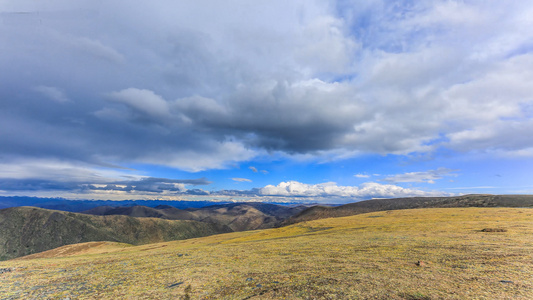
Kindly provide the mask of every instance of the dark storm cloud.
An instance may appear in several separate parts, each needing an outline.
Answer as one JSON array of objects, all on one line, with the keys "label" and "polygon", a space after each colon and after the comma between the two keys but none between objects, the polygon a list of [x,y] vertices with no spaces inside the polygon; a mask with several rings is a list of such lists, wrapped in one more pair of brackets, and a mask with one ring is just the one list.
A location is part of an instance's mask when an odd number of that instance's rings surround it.
[{"label": "dark storm cloud", "polygon": [[187,194],[185,195],[202,196],[206,196],[211,194],[207,191],[200,189],[190,189],[183,193]]},{"label": "dark storm cloud", "polygon": [[186,185],[208,185],[212,183],[205,178],[180,180],[178,179],[155,178],[151,177],[148,178],[144,178],[140,180],[130,181],[119,181],[103,186],[87,185],[86,189],[92,190],[113,191],[124,191],[129,192],[133,191],[138,192],[150,192],[159,193],[167,191],[172,192],[186,192],[187,190]]},{"label": "dark storm cloud", "polygon": [[[223,167],[230,163],[251,158],[263,149],[303,153],[311,151],[332,149],[341,144],[337,140],[350,126],[345,116],[355,112],[341,103],[332,103],[337,109],[324,111],[322,97],[332,97],[311,87],[294,88],[287,80],[299,82],[301,75],[299,71],[281,72],[279,68],[288,70],[295,66],[292,57],[283,58],[284,46],[295,47],[290,38],[275,31],[296,25],[291,12],[297,5],[282,15],[260,10],[249,29],[233,27],[233,8],[221,7],[217,11],[219,24],[201,22],[202,17],[211,20],[209,11],[191,3],[123,7],[114,2],[94,4],[87,2],[81,5],[58,3],[48,6],[34,5],[22,1],[19,7],[30,7],[32,23],[8,10],[19,11],[17,5],[5,7],[3,15],[12,20],[1,30],[2,44],[11,45],[0,55],[0,64],[5,71],[0,79],[7,84],[1,90],[5,116],[3,120],[0,145],[5,155],[67,159],[84,162],[121,164],[132,161],[170,165],[192,171]],[[198,20],[188,20],[178,17],[193,12],[198,15]],[[271,26],[273,34],[261,37],[256,34]],[[270,18],[273,13],[281,22],[272,28]],[[269,48],[270,56],[257,52]],[[339,36],[339,43],[350,42]],[[243,90],[235,86],[250,86]]]},{"label": "dark storm cloud", "polygon": [[271,150],[304,153],[312,151],[335,149],[341,147],[350,146],[343,142],[343,137],[353,130],[353,124],[365,120],[369,110],[364,103],[359,103],[351,97],[352,88],[342,84],[330,84],[317,80],[294,84],[286,82],[272,82],[268,84],[251,86],[238,91],[224,99],[223,104],[211,99],[197,97],[177,100],[172,106],[198,126],[207,128],[211,131],[232,134],[250,146]]},{"label": "dark storm cloud", "polygon": [[[186,186],[208,185],[212,183],[205,178],[193,179],[176,179],[156,178],[151,177],[138,180],[122,181],[117,181],[106,184],[96,184],[89,182],[81,182],[54,180],[36,179],[0,179],[0,190],[11,191],[78,191],[86,193],[92,191],[103,191],[140,192],[151,192],[155,193],[170,192],[175,192],[182,193],[188,192]],[[193,194],[200,194],[200,190],[196,189],[190,192]]]},{"label": "dark storm cloud", "polygon": [[66,191],[79,190],[80,188],[79,183],[70,182],[66,183],[64,182],[47,180],[37,179],[0,179],[0,190],[9,191],[40,191],[47,190],[62,191]]}]

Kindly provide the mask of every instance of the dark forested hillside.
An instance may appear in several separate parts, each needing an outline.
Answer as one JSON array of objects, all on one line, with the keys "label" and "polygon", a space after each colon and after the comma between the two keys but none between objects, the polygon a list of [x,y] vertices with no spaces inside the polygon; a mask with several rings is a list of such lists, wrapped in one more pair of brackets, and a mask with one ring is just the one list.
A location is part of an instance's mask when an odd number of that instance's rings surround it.
[{"label": "dark forested hillside", "polygon": [[205,236],[232,231],[228,227],[196,221],[186,221],[166,220],[155,218],[137,218],[119,215],[105,216],[97,216],[67,212],[57,211],[31,207],[16,207],[0,210],[0,260],[8,259],[35,253],[59,247],[64,245],[94,241],[110,241],[126,243],[136,245]]}]

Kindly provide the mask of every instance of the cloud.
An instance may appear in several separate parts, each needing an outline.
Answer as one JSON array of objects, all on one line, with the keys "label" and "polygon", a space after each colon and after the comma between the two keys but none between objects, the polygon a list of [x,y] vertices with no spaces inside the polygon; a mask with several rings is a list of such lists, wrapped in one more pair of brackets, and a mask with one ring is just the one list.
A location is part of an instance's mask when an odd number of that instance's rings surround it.
[{"label": "cloud", "polygon": [[[179,192],[184,193],[188,191],[185,185],[209,185],[211,182],[204,178],[196,179],[179,179],[157,178],[150,177],[132,181],[119,181],[104,185],[99,185],[87,184],[82,187],[89,190],[122,191],[133,192],[151,192],[155,193],[172,192]],[[195,190],[195,194],[198,194],[197,190]]]},{"label": "cloud", "polygon": [[344,73],[352,70],[354,54],[359,48],[358,43],[350,37],[347,28],[342,19],[336,18],[332,16],[325,16],[316,19],[309,23],[302,32],[303,36],[302,43],[296,52],[296,60],[309,68],[313,73],[318,72]]},{"label": "cloud", "polygon": [[42,86],[37,86],[33,88],[36,91],[47,97],[49,99],[60,103],[67,102],[70,100],[68,98],[62,90],[56,87],[44,86],[40,85]]},{"label": "cloud", "polygon": [[139,155],[137,159],[142,162],[151,164],[164,165],[173,167],[192,172],[197,172],[209,169],[224,169],[238,162],[249,160],[255,156],[256,152],[248,148],[241,143],[233,141],[212,141],[208,139],[195,146],[194,136],[186,137],[192,139],[187,146],[191,149],[182,149],[177,145],[172,153],[172,144],[162,149],[151,149],[150,153],[144,153]]},{"label": "cloud", "polygon": [[110,100],[122,103],[129,107],[133,110],[137,112],[142,114],[146,114],[153,117],[164,117],[169,114],[169,110],[167,102],[160,96],[149,90],[133,88],[129,88],[117,92],[113,92],[109,94]]},{"label": "cloud", "polygon": [[359,178],[370,178],[370,175],[364,174],[355,174],[354,177]]},{"label": "cloud", "polygon": [[126,192],[132,195],[140,195],[144,192],[161,193],[173,192],[184,193],[188,191],[187,186],[209,185],[213,183],[205,178],[189,179],[174,179],[149,177],[137,175],[135,170],[123,169],[118,169],[112,166],[96,168],[88,164],[42,159],[30,161],[13,158],[8,161],[0,162],[0,190],[9,191],[51,191],[78,192],[86,194],[102,192]]},{"label": "cloud", "polygon": [[278,186],[268,185],[258,190],[258,194],[265,196],[305,197],[349,197],[357,199],[382,198],[408,197],[421,196],[429,196],[444,195],[444,193],[436,192],[429,192],[420,190],[403,188],[395,185],[385,184],[381,184],[373,182],[365,183],[358,187],[354,186],[338,186],[335,182],[330,182],[312,185],[302,183],[295,181],[281,182]]},{"label": "cloud", "polygon": [[384,181],[393,183],[408,182],[422,182],[429,183],[433,184],[437,180],[441,179],[446,176],[456,176],[458,175],[451,172],[456,172],[460,170],[456,170],[445,168],[439,168],[436,170],[432,170],[421,172],[412,172],[390,176],[382,180]]},{"label": "cloud", "polygon": [[27,179],[34,180],[83,183],[89,182],[96,183],[107,183],[120,180],[127,178],[139,180],[144,177],[138,175],[132,170],[110,165],[104,166],[105,165],[96,166],[87,163],[79,162],[74,162],[62,160],[41,158],[37,159],[29,159],[21,157],[5,157],[0,159],[0,180],[14,179],[15,180],[25,180]]},{"label": "cloud", "polygon": [[[171,200],[186,199],[199,196],[220,197],[224,198],[231,197],[238,198],[244,201],[311,201],[329,203],[341,201],[352,201],[375,198],[382,198],[421,196],[440,196],[446,194],[437,192],[403,188],[392,184],[382,184],[373,182],[365,183],[359,186],[339,186],[333,182],[317,184],[306,184],[295,181],[282,182],[277,185],[270,185],[260,188],[253,188],[249,190],[221,190],[207,191],[195,187],[210,185],[211,181],[205,178],[185,179],[179,179],[148,177],[135,175],[135,170],[124,169],[120,171],[106,167],[95,168],[85,164],[72,164],[64,162],[44,160],[28,162],[16,161],[0,163],[0,193],[4,195],[16,195],[22,191],[27,195],[35,195],[53,197],[65,197],[77,199],[112,199],[117,200],[132,199],[167,199]],[[231,179],[238,182],[253,182],[249,179],[236,177]]]},{"label": "cloud", "polygon": [[251,166],[248,168],[254,172],[254,173],[258,173],[259,172],[263,174],[267,174],[270,173],[266,170],[259,170],[255,167]]},{"label": "cloud", "polygon": [[[533,28],[533,5],[527,1],[512,3],[448,1],[387,4],[380,1],[267,1],[257,5],[188,1],[163,1],[156,4],[138,3],[125,5],[119,1],[52,2],[45,4],[23,0],[0,5],[5,26],[0,27],[0,45],[10,45],[0,50],[0,98],[9,111],[0,111],[0,156],[18,155],[28,160],[44,158],[93,165],[157,164],[193,172],[225,168],[262,156],[305,157],[321,160],[342,159],[364,154],[397,155],[433,154],[443,149],[459,153],[482,152],[497,156],[532,157],[533,140],[525,138],[532,127],[533,33],[522,28]],[[32,11],[27,22],[9,12]],[[52,101],[42,103],[36,92]],[[424,183],[435,179],[418,175]]]},{"label": "cloud", "polygon": [[252,182],[252,180],[244,178],[232,178],[233,181],[240,182]]},{"label": "cloud", "polygon": [[99,40],[95,40],[85,37],[81,37],[73,40],[72,43],[73,45],[81,50],[86,52],[91,55],[111,62],[118,63],[123,63],[125,59],[123,55],[118,52],[114,49],[101,43]]}]

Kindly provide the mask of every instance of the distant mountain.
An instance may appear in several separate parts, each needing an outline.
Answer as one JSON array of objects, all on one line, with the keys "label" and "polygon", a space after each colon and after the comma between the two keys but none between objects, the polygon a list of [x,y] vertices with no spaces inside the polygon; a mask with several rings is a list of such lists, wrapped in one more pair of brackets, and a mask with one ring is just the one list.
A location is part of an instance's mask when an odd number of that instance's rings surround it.
[{"label": "distant mountain", "polygon": [[214,205],[201,208],[189,208],[184,210],[165,205],[161,205],[154,208],[142,206],[124,207],[111,207],[107,206],[94,208],[83,212],[83,213],[97,215],[124,215],[132,217],[150,217],[174,220],[192,220],[217,224],[223,226],[228,226],[231,230],[236,231],[251,230],[269,228],[277,226],[286,219],[306,209],[306,207],[302,206],[294,207],[263,203],[235,203],[233,204]]},{"label": "distant mountain", "polygon": [[216,204],[225,204],[229,202],[197,201],[182,201],[160,200],[125,200],[121,201],[105,200],[70,200],[62,198],[46,198],[36,197],[14,196],[2,196],[0,199],[0,209],[12,207],[29,206],[58,210],[74,212],[80,212],[102,206],[119,207],[140,205],[150,207],[155,207],[163,205],[181,209],[190,208],[198,208]]},{"label": "distant mountain", "polygon": [[100,215],[124,215],[132,217],[146,217],[159,218],[173,220],[194,220],[195,216],[188,211],[168,206],[158,206],[155,208],[137,205],[138,206],[122,207],[111,207],[109,206],[97,207],[86,211],[80,212],[85,214]]},{"label": "distant mountain", "polygon": [[227,232],[231,232],[230,228],[226,226],[195,221],[185,220],[166,220],[158,218],[136,218],[128,216],[116,215],[99,216],[50,210],[32,207],[14,207],[0,210],[0,260],[4,260],[35,253],[59,247],[64,245],[94,241],[108,241],[126,243],[136,245],[205,236]]},{"label": "distant mountain", "polygon": [[194,209],[187,209],[192,213],[197,216],[197,220],[208,222],[212,222],[223,225],[229,226],[232,230],[237,231],[261,229],[270,228],[278,226],[286,219],[306,209],[305,205],[293,207],[264,203],[237,203],[235,204],[216,205]]},{"label": "distant mountain", "polygon": [[347,216],[378,211],[407,209],[424,208],[478,207],[533,207],[533,195],[464,195],[466,196],[446,197],[419,197],[386,199],[377,199],[357,202],[335,207],[315,206],[306,209],[282,222],[282,226],[288,225],[300,222],[326,218]]}]

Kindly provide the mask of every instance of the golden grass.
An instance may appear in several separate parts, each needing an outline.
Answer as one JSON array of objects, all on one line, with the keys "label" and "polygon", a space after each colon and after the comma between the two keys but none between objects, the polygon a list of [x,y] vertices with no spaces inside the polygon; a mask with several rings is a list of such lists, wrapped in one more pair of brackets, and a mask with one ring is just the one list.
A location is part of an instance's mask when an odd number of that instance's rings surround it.
[{"label": "golden grass", "polygon": [[[14,268],[14,270],[0,275],[0,299],[161,299],[421,299],[533,299],[533,209],[507,208],[449,208],[445,209],[425,209],[379,212],[348,217],[318,220],[275,229],[233,233],[187,240],[130,247],[108,244],[103,247],[80,247],[84,250],[76,256],[72,248],[67,257],[22,259],[0,262],[0,268]],[[486,228],[498,228],[507,230],[503,232],[482,232]]]},{"label": "golden grass", "polygon": [[107,253],[123,249],[128,247],[132,247],[132,245],[123,243],[100,241],[96,242],[89,242],[70,245],[66,245],[58,248],[18,258],[20,260],[28,260],[32,259],[45,258],[64,257],[77,255],[90,254],[94,254]]}]

